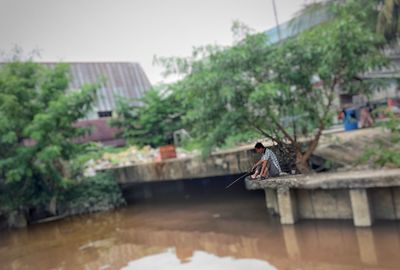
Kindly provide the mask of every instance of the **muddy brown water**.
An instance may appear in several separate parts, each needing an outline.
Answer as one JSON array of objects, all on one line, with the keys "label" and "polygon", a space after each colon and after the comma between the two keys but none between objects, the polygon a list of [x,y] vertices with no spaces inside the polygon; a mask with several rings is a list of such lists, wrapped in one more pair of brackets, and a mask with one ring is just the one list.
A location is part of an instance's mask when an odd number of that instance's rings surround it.
[{"label": "muddy brown water", "polygon": [[224,269],[237,270],[264,269],[268,270],[277,269],[346,269],[400,269],[400,222],[380,222],[371,228],[355,229],[350,221],[303,221],[294,226],[281,226],[278,217],[270,217],[264,207],[263,193],[254,192],[234,192],[227,197],[228,192],[216,192],[210,195],[189,196],[137,202],[116,211],[75,217],[48,223],[31,225],[27,229],[0,231],[0,269],[20,270],[18,269],[86,269],[183,270]]}]

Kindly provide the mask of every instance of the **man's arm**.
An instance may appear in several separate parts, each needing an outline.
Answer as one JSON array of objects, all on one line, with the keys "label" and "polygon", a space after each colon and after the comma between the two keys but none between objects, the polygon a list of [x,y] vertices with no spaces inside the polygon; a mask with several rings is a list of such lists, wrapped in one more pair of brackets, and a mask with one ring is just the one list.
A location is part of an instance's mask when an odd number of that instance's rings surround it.
[{"label": "man's arm", "polygon": [[262,159],[259,160],[259,161],[254,164],[251,170],[252,171],[253,171],[262,163]]},{"label": "man's arm", "polygon": [[261,171],[260,175],[263,177],[266,177],[268,175],[269,161],[267,160],[262,160],[264,161]]}]

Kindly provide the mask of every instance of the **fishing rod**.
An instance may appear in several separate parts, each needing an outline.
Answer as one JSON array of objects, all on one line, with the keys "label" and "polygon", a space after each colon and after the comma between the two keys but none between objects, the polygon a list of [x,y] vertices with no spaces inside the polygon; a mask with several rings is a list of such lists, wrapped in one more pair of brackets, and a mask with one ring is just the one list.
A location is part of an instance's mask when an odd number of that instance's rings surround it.
[{"label": "fishing rod", "polygon": [[246,173],[238,178],[232,182],[227,186],[224,188],[227,189],[240,180],[247,176],[251,175],[253,173],[251,172],[246,172]]}]

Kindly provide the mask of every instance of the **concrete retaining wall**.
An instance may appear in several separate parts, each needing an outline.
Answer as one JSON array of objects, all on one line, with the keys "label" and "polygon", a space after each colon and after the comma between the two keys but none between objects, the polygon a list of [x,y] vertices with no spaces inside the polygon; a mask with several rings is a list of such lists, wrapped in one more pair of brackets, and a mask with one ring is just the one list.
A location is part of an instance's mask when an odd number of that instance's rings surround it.
[{"label": "concrete retaining wall", "polygon": [[300,189],[295,191],[297,198],[297,204],[300,218],[309,219],[352,219],[352,212],[350,198],[348,190],[302,190]]},{"label": "concrete retaining wall", "polygon": [[124,184],[142,182],[167,181],[176,180],[202,178],[218,176],[240,174],[238,173],[246,172],[257,157],[251,150],[242,150],[244,151],[229,152],[211,155],[210,157],[204,159],[200,157],[168,160],[161,162],[155,162],[111,169],[115,173],[118,184]]},{"label": "concrete retaining wall", "polygon": [[400,170],[388,170],[386,171],[372,171],[322,174],[318,174],[305,176],[290,176],[258,181],[247,179],[246,182],[247,189],[264,189],[266,198],[266,206],[270,213],[279,214],[282,224],[293,224],[299,219],[353,219],[355,226],[371,226],[375,219],[390,220],[400,220]]},{"label": "concrete retaining wall", "polygon": [[372,207],[373,216],[377,219],[387,219],[391,220],[400,219],[400,187],[393,188],[376,188],[368,189]]},{"label": "concrete retaining wall", "polygon": [[358,218],[363,220],[362,224],[357,226],[370,226],[375,219],[386,220],[400,220],[400,187],[394,187],[391,188],[353,189],[335,189],[329,190],[317,189],[313,190],[299,189],[291,189],[281,190],[265,188],[266,206],[270,213],[281,215],[281,222],[284,224],[293,224],[299,219],[355,219],[356,213],[361,213]]},{"label": "concrete retaining wall", "polygon": [[[236,175],[248,171],[256,161],[260,158],[259,154],[254,153],[251,147],[244,147],[229,151],[223,151],[213,154],[207,158],[203,158],[199,156],[191,158],[183,158],[166,160],[161,162],[155,162],[139,164],[126,167],[107,169],[115,172],[116,178],[118,183],[123,184],[142,182],[167,181],[176,180],[193,179],[210,177]],[[271,149],[275,152],[284,171],[290,171],[292,159],[279,150],[277,147],[272,146]]]},{"label": "concrete retaining wall", "polygon": [[[294,189],[293,194],[297,209],[298,217],[302,219],[352,219],[353,215],[349,190],[343,189],[324,190],[318,189],[314,190]],[[393,220],[400,219],[400,188],[397,187],[393,188],[382,188],[366,189],[372,207],[370,210],[372,211],[374,219],[380,219]],[[266,189],[265,191],[267,208],[273,213],[279,214],[279,210],[277,190],[271,189]]]}]

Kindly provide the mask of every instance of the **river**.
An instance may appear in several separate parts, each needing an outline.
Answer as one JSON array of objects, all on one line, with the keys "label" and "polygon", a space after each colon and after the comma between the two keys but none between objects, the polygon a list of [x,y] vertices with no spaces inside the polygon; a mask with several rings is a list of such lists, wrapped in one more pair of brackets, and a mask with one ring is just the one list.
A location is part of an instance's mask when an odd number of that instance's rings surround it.
[{"label": "river", "polygon": [[167,197],[132,203],[125,207],[111,212],[80,216],[52,222],[32,225],[25,229],[5,231],[0,232],[0,269],[14,270],[33,269],[88,269],[161,270],[209,270],[222,269],[239,270],[308,269],[312,270],[333,269],[357,270],[366,269],[400,269],[400,222],[380,222],[371,228],[355,229],[350,221],[302,221],[294,226],[281,226],[278,217],[270,217],[264,206],[263,194],[256,192],[219,191],[210,193],[200,192],[197,196]]}]

